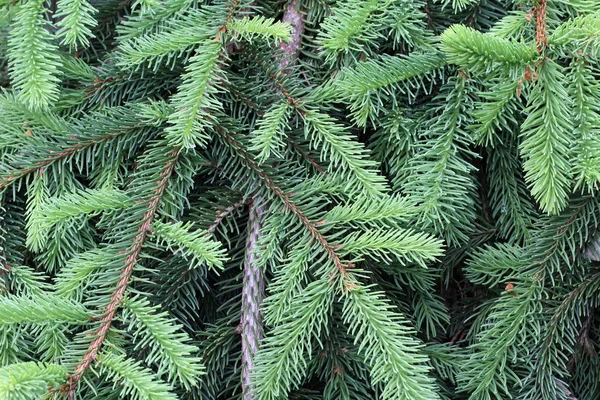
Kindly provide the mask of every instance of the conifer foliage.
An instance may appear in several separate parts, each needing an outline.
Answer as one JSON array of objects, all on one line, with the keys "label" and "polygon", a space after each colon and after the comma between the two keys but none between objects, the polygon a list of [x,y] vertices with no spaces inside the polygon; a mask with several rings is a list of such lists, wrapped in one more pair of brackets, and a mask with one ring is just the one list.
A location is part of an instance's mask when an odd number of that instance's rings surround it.
[{"label": "conifer foliage", "polygon": [[455,399],[592,400],[600,397],[599,309],[600,305],[600,2],[591,0],[0,0],[0,399],[285,399],[410,400]]}]

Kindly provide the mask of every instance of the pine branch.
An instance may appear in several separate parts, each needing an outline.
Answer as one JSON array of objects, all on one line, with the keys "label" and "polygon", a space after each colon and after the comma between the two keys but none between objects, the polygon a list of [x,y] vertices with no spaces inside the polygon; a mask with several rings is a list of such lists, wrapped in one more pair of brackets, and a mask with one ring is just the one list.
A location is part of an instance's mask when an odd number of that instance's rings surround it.
[{"label": "pine branch", "polygon": [[151,306],[149,302],[136,296],[130,299],[124,299],[123,304],[126,310],[123,319],[129,322],[130,330],[134,330],[132,335],[136,344],[134,351],[140,348],[148,348],[149,351],[145,358],[146,362],[156,364],[158,368],[158,375],[160,376],[166,373],[168,381],[173,383],[180,382],[184,388],[188,389],[199,385],[199,379],[204,370],[199,358],[194,355],[198,353],[198,348],[190,344],[190,338],[186,333],[181,331],[182,326],[177,324],[174,320],[168,318],[168,312],[157,312],[158,307]]},{"label": "pine branch", "polygon": [[466,241],[476,218],[474,194],[476,186],[471,172],[475,169],[470,160],[473,156],[470,147],[472,140],[466,129],[469,124],[468,116],[463,115],[472,105],[472,89],[464,75],[460,74],[451,80],[443,87],[445,94],[438,109],[431,109],[423,118],[424,127],[420,137],[418,153],[413,156],[407,168],[409,175],[403,188],[415,203],[419,204],[419,222],[423,229],[431,229],[442,236],[450,246]]},{"label": "pine branch", "polygon": [[499,133],[504,130],[509,131],[517,124],[518,106],[518,96],[522,83],[520,80],[510,80],[506,81],[503,77],[491,82],[489,91],[481,93],[481,97],[487,101],[477,103],[473,115],[477,122],[474,128],[477,134],[477,141],[488,147],[498,147],[502,144]]},{"label": "pine branch", "polygon": [[330,166],[327,172],[337,175],[342,179],[355,183],[357,190],[369,195],[379,196],[388,191],[387,181],[376,171],[377,163],[367,158],[367,151],[362,144],[356,141],[333,117],[310,108],[304,108],[306,112],[302,115],[305,125],[305,136],[311,138],[311,143],[315,146],[320,145],[323,153],[328,155]]},{"label": "pine branch", "polygon": [[371,375],[374,386],[380,383],[384,385],[381,398],[386,400],[411,398],[427,400],[438,398],[433,382],[427,375],[428,367],[424,365],[427,360],[426,356],[419,354],[419,346],[417,341],[410,336],[411,329],[407,327],[401,315],[393,311],[392,307],[387,299],[379,292],[372,292],[370,287],[360,287],[356,285],[346,292],[343,313],[343,320],[348,326],[349,334],[355,337],[355,344],[359,344],[359,353],[364,353],[365,362],[371,366]]},{"label": "pine branch", "polygon": [[298,206],[291,200],[290,195],[284,192],[263,169],[252,158],[235,138],[225,131],[217,128],[216,132],[221,136],[224,142],[233,149],[233,154],[240,158],[242,163],[256,174],[262,182],[281,202],[298,220],[307,231],[311,237],[315,239],[327,254],[336,267],[341,276],[346,275],[346,266],[336,252],[334,248],[317,228],[317,224],[311,221]]},{"label": "pine branch", "polygon": [[521,155],[524,159],[523,168],[525,172],[525,179],[531,189],[531,194],[539,203],[542,210],[550,214],[557,214],[567,205],[567,197],[570,190],[571,172],[571,165],[568,155],[572,141],[571,134],[572,130],[568,122],[572,119],[570,109],[571,103],[570,98],[564,84],[565,78],[559,66],[551,61],[544,61],[538,72],[539,76],[531,94],[526,112],[528,116],[521,126],[521,131],[525,138],[521,145]]},{"label": "pine branch", "polygon": [[471,259],[467,263],[465,270],[467,278],[473,283],[486,286],[492,288],[509,283],[518,279],[521,269],[523,249],[515,245],[511,245],[499,243],[495,246],[488,245],[480,249],[475,250],[471,255]]},{"label": "pine branch", "polygon": [[134,268],[148,234],[152,222],[158,209],[159,203],[175,167],[179,154],[179,149],[171,149],[169,156],[165,163],[160,174],[160,178],[156,183],[156,189],[146,205],[146,212],[137,230],[137,234],[133,239],[133,241],[126,253],[126,257],[125,264],[120,274],[120,279],[115,289],[105,310],[98,329],[96,330],[94,340],[90,343],[87,351],[79,363],[75,368],[73,373],[70,377],[68,387],[64,390],[73,393],[79,381],[90,366],[95,360],[103,343],[107,336],[118,309],[124,298]]},{"label": "pine branch", "polygon": [[400,224],[408,223],[416,217],[418,213],[418,208],[409,197],[399,196],[399,195],[381,199],[368,197],[356,199],[349,203],[333,207],[325,216],[321,225],[333,224],[340,225],[348,225],[360,227],[371,227],[376,228],[381,223],[397,228]]},{"label": "pine branch", "polygon": [[139,361],[135,362],[123,355],[117,355],[111,352],[100,354],[99,360],[103,374],[114,381],[114,387],[121,386],[119,396],[134,400],[175,400],[179,397],[172,393],[172,388],[164,382],[155,380],[152,371],[146,368],[142,367]]},{"label": "pine branch", "polygon": [[518,243],[530,238],[534,220],[538,215],[533,201],[528,191],[522,175],[516,139],[503,135],[499,137],[503,144],[489,151],[486,166],[489,183],[489,198],[492,215],[495,220],[501,237],[513,243]]},{"label": "pine branch", "polygon": [[20,90],[19,95],[31,109],[45,109],[58,100],[58,85],[60,81],[57,72],[60,65],[60,60],[58,56],[58,49],[52,42],[52,35],[45,29],[46,22],[43,17],[46,11],[43,0],[27,0],[22,5],[15,19],[16,23],[10,34],[9,46],[10,76],[14,86]]},{"label": "pine branch", "polygon": [[190,269],[197,268],[199,264],[205,264],[214,270],[219,270],[223,268],[223,263],[227,260],[225,251],[220,243],[209,239],[209,234],[207,231],[199,230],[191,232],[192,223],[184,224],[180,222],[172,224],[168,224],[155,220],[152,224],[152,232],[162,241],[168,243],[168,249],[175,247],[179,248],[183,253],[185,257],[190,259]]},{"label": "pine branch", "polygon": [[56,364],[47,364],[31,362],[24,362],[5,366],[0,369],[0,397],[4,399],[33,399],[42,398],[50,388],[56,388],[66,380],[67,373],[64,367]]}]

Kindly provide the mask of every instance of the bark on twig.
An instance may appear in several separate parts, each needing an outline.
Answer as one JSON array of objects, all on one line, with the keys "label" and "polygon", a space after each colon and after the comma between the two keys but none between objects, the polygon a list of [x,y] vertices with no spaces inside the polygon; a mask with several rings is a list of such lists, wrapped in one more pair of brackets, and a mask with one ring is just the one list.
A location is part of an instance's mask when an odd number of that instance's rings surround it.
[{"label": "bark on twig", "polygon": [[[248,235],[246,243],[246,254],[244,262],[242,301],[241,331],[242,339],[242,378],[243,400],[254,400],[252,374],[254,363],[254,357],[258,349],[263,333],[263,323],[260,308],[264,295],[264,278],[256,261],[255,250],[260,236],[261,220],[266,207],[261,198],[257,196],[251,201],[248,224]],[[283,42],[279,45],[284,54],[278,62],[282,70],[295,61],[298,55],[305,27],[302,14],[300,10],[300,0],[291,0],[286,6],[282,22],[288,22],[292,26],[291,40],[287,43]]]},{"label": "bark on twig", "polygon": [[255,252],[260,233],[261,221],[265,206],[257,200],[253,200],[250,206],[248,225],[248,235],[246,243],[246,253],[244,261],[242,298],[241,332],[242,342],[242,383],[244,399],[248,400],[254,398],[251,372],[252,373],[254,365],[254,356],[258,349],[259,343],[263,336],[263,324],[260,306],[264,297],[264,280],[261,269],[257,265]]}]

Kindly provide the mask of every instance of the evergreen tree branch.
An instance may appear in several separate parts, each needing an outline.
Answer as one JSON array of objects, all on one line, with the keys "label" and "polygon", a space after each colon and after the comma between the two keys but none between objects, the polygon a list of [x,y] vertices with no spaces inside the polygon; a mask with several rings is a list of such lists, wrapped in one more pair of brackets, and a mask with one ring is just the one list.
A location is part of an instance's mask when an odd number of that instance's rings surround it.
[{"label": "evergreen tree branch", "polygon": [[546,32],[547,26],[547,0],[537,0],[535,5],[536,23],[536,38],[537,50],[540,55],[547,48],[548,44],[547,36]]},{"label": "evergreen tree branch", "polygon": [[547,399],[571,399],[569,389],[559,382],[569,379],[569,372],[567,366],[568,358],[575,350],[579,330],[584,324],[582,320],[585,317],[590,318],[593,314],[593,309],[600,306],[600,299],[598,295],[600,287],[600,274],[598,273],[587,278],[573,290],[566,295],[555,309],[549,322],[546,327],[544,340],[542,341],[537,355],[535,367],[529,378],[533,377],[535,383],[523,398],[530,399],[538,398]]},{"label": "evergreen tree branch", "polygon": [[47,364],[31,362],[25,362],[8,365],[0,368],[0,398],[7,399],[38,399],[45,395],[49,389],[56,388],[66,380],[67,374],[65,367],[55,364]]},{"label": "evergreen tree branch", "polygon": [[240,209],[245,203],[243,199],[239,201],[226,208],[222,211],[217,211],[217,216],[214,221],[207,229],[207,235],[213,235],[214,233],[221,224],[223,220],[234,212]]},{"label": "evergreen tree branch", "polygon": [[284,321],[275,327],[262,344],[255,361],[255,380],[256,394],[260,400],[276,400],[287,396],[291,388],[298,385],[305,374],[307,363],[305,355],[310,354],[312,349],[311,337],[325,327],[333,297],[334,286],[326,276],[309,284],[298,296],[294,297]]},{"label": "evergreen tree branch", "polygon": [[60,64],[60,60],[57,53],[58,48],[52,43],[52,35],[47,31],[44,16],[46,11],[43,0],[27,0],[22,5],[17,16],[15,26],[11,31],[9,43],[10,76],[16,88],[20,89],[20,97],[33,109],[45,109],[58,100],[58,85],[60,81],[57,72]]},{"label": "evergreen tree branch", "polygon": [[120,274],[120,279],[115,289],[105,310],[98,329],[96,331],[94,340],[89,345],[87,351],[79,363],[75,368],[69,379],[69,384],[66,389],[70,395],[73,393],[79,381],[87,370],[96,359],[99,351],[108,334],[110,328],[118,310],[124,298],[131,277],[144,243],[148,235],[152,221],[156,214],[161,198],[164,193],[176,165],[180,150],[177,148],[170,150],[169,156],[164,165],[160,174],[160,178],[156,183],[156,188],[154,192],[146,206],[147,210],[137,230],[137,235],[134,237],[133,242],[126,253],[126,257],[125,264]]},{"label": "evergreen tree branch", "polygon": [[4,327],[17,324],[40,324],[52,321],[59,321],[64,323],[79,324],[83,324],[91,320],[87,310],[81,304],[56,296],[45,293],[31,297],[21,296],[8,296],[0,298],[0,327]]},{"label": "evergreen tree branch", "polygon": [[542,210],[550,214],[558,214],[566,205],[570,187],[571,167],[568,157],[570,145],[574,142],[571,137],[572,129],[569,123],[571,119],[571,100],[563,83],[565,79],[560,66],[551,61],[543,61],[538,72],[539,76],[530,96],[527,111],[528,116],[521,126],[521,131],[525,138],[521,145],[521,155],[524,159],[523,168],[525,172],[525,179],[531,189],[532,196],[540,203]]},{"label": "evergreen tree branch", "polygon": [[[263,317],[260,310],[264,296],[265,281],[260,266],[254,259],[261,254],[256,254],[260,238],[261,220],[266,207],[261,198],[257,196],[251,202],[244,262],[242,297],[242,315],[241,319],[242,349],[242,387],[244,400],[253,400],[255,396],[253,377],[255,364],[255,356],[258,351],[263,334]],[[297,9],[299,0],[291,0],[287,6],[283,16],[283,22],[291,25],[292,34],[289,43],[281,42],[280,46],[284,56],[279,60],[279,67],[284,70],[288,64],[293,63],[297,57],[304,30],[304,23],[301,15]],[[268,146],[263,148],[262,157],[263,162],[269,155],[272,138],[278,134],[277,129],[282,131],[286,128],[281,126],[288,119],[289,104],[282,103],[274,118],[274,125],[270,129],[273,133],[264,142]],[[268,131],[270,127],[266,126],[263,130]],[[264,121],[268,122],[266,115]],[[266,131],[263,135],[270,134]]]},{"label": "evergreen tree branch", "polygon": [[[17,155],[9,158],[10,162],[3,162],[0,166],[0,192],[4,191],[11,184],[37,171],[42,171],[58,161],[67,160],[77,156],[88,155],[87,152],[109,144],[119,147],[131,140],[134,134],[142,138],[139,129],[145,126],[152,126],[157,121],[140,119],[140,114],[145,117],[143,107],[134,106],[129,109],[122,107],[116,107],[105,114],[100,113],[85,117],[71,125],[66,123],[61,126],[62,135],[54,137],[50,140],[43,142],[43,147],[39,144],[28,146],[27,153]],[[131,118],[131,113],[136,114],[136,119]],[[53,124],[48,129],[58,129]]]},{"label": "evergreen tree branch", "polygon": [[27,224],[28,230],[27,243],[28,247],[35,251],[41,250],[49,232],[53,226],[63,221],[84,215],[91,217],[102,211],[120,209],[128,206],[131,202],[124,192],[115,189],[99,190],[87,189],[51,198],[39,205],[33,209]]},{"label": "evergreen tree branch", "polygon": [[512,77],[519,76],[526,66],[534,61],[537,57],[535,49],[524,43],[515,42],[488,34],[481,33],[473,29],[460,25],[454,25],[446,30],[441,36],[442,49],[446,54],[448,61],[479,75],[484,75],[497,72],[499,68]]},{"label": "evergreen tree branch", "polygon": [[246,151],[240,143],[231,135],[223,129],[217,128],[216,130],[223,139],[232,149],[234,154],[241,159],[242,162],[246,167],[255,172],[264,185],[282,202],[286,209],[293,214],[307,231],[311,237],[315,239],[327,254],[336,267],[337,270],[341,276],[345,276],[347,267],[337,253],[335,249],[318,229],[316,223],[311,221],[300,208],[300,207],[291,200],[291,196],[283,191],[264,170]]},{"label": "evergreen tree branch", "polygon": [[434,384],[431,378],[426,375],[429,368],[425,365],[427,357],[419,353],[419,346],[417,341],[410,336],[411,330],[406,324],[401,315],[393,311],[389,301],[379,292],[374,292],[368,287],[361,287],[356,284],[345,293],[343,316],[344,323],[348,325],[349,334],[355,337],[355,344],[359,343],[359,353],[364,353],[365,362],[371,365],[371,376],[374,385],[382,383],[384,387],[380,397],[385,400],[400,400],[405,398],[429,400],[437,398]]},{"label": "evergreen tree branch", "polygon": [[155,363],[158,367],[158,376],[166,373],[168,382],[178,381],[188,390],[192,387],[198,386],[200,375],[204,372],[204,368],[199,359],[194,355],[198,352],[198,348],[190,343],[190,338],[186,333],[181,331],[182,326],[177,324],[174,320],[168,319],[168,312],[157,312],[158,307],[151,306],[149,301],[137,297],[130,299],[124,299],[123,304],[126,310],[123,319],[129,322],[130,328],[133,332],[134,341],[136,345],[134,351],[141,347],[150,349],[145,359],[149,363]]},{"label": "evergreen tree branch", "polygon": [[164,382],[155,380],[153,371],[146,368],[142,367],[140,361],[135,362],[123,355],[117,355],[111,352],[107,352],[98,356],[103,374],[114,381],[114,387],[120,386],[120,397],[124,397],[133,400],[175,400],[179,397],[172,393],[172,387]]},{"label": "evergreen tree branch", "polygon": [[223,264],[226,259],[225,251],[219,242],[210,239],[208,232],[201,230],[190,232],[192,223],[184,224],[180,222],[172,224],[168,224],[158,221],[154,221],[152,225],[152,231],[159,239],[168,243],[168,246],[178,247],[190,261],[190,268],[197,268],[199,264],[205,264],[214,270],[218,270],[223,268]]},{"label": "evergreen tree branch", "polygon": [[55,18],[61,18],[58,24],[60,28],[56,35],[62,38],[62,44],[74,49],[79,43],[83,48],[89,45],[88,37],[94,37],[92,31],[95,27],[97,23],[93,16],[97,11],[87,0],[59,0],[57,4],[57,11],[54,15]]}]

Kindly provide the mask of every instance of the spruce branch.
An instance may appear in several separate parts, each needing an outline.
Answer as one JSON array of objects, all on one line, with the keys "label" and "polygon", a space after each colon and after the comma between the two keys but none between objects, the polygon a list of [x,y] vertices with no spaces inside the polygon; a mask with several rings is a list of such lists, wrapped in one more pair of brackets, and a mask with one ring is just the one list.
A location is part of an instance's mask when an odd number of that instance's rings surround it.
[{"label": "spruce branch", "polygon": [[245,203],[243,199],[229,206],[222,211],[217,211],[217,216],[214,221],[207,229],[207,236],[215,234],[214,233],[221,224],[225,218],[241,208]]},{"label": "spruce branch", "polygon": [[160,175],[160,179],[156,183],[156,187],[146,206],[147,210],[137,230],[137,234],[133,239],[132,243],[125,255],[126,257],[125,264],[120,274],[120,278],[101,319],[99,328],[96,330],[94,339],[89,345],[87,351],[79,363],[75,368],[69,379],[69,385],[64,389],[71,395],[74,391],[79,381],[87,370],[96,359],[102,345],[108,334],[110,328],[118,310],[122,303],[131,277],[144,243],[149,233],[149,229],[157,211],[161,199],[164,193],[176,165],[180,150],[177,148],[171,150]]},{"label": "spruce branch", "polygon": [[536,0],[535,10],[536,18],[536,38],[537,50],[540,55],[547,48],[548,44],[547,33],[546,34],[547,26],[547,0]]},{"label": "spruce branch", "polygon": [[0,327],[4,327],[17,324],[41,324],[53,321],[59,321],[64,323],[83,324],[90,320],[90,316],[88,312],[81,304],[46,293],[40,293],[32,297],[20,296],[7,296],[0,298]]},{"label": "spruce branch", "polygon": [[490,34],[484,34],[463,25],[454,25],[446,30],[440,37],[443,51],[445,52],[449,62],[460,66],[479,75],[497,73],[499,68],[512,77],[518,76],[526,66],[534,61],[537,57],[536,51],[530,45],[496,37]]},{"label": "spruce branch", "polygon": [[286,42],[290,40],[290,27],[284,22],[276,22],[272,19],[269,19],[262,16],[258,16],[251,18],[233,19],[227,24],[227,28],[233,35],[234,39],[240,37],[251,43],[258,37],[268,42],[272,39],[276,42]]},{"label": "spruce branch", "polygon": [[67,375],[65,367],[55,364],[48,364],[32,362],[24,362],[3,366],[0,370],[0,397],[4,399],[28,399],[41,398],[47,393],[49,389],[55,389],[66,380]]},{"label": "spruce branch", "polygon": [[210,234],[206,231],[202,230],[191,231],[192,223],[184,224],[181,221],[173,224],[168,224],[158,221],[154,221],[152,225],[152,232],[157,236],[159,240],[168,243],[168,248],[175,247],[182,251],[185,257],[190,260],[190,269],[197,268],[199,264],[205,264],[213,270],[219,270],[223,268],[223,264],[226,260],[225,251],[219,242],[214,241],[209,238]]},{"label": "spruce branch", "polygon": [[101,366],[101,370],[108,379],[112,379],[115,386],[121,386],[120,396],[135,400],[175,400],[179,397],[172,393],[172,387],[164,382],[156,380],[152,371],[142,366],[140,361],[135,362],[121,354],[117,355],[112,352],[106,352],[99,355],[99,362]]},{"label": "spruce branch", "polygon": [[[538,350],[535,367],[528,379],[533,378],[535,384],[526,394],[526,399],[539,397],[545,399],[569,399],[570,392],[565,385],[559,383],[569,377],[569,372],[567,367],[568,355],[575,351],[577,338],[580,333],[579,329],[585,330],[585,326],[593,314],[592,310],[600,305],[600,299],[598,295],[600,287],[600,273],[588,277],[562,299],[559,305],[555,308],[551,318],[545,329],[544,338]],[[583,322],[584,317],[587,321]]]},{"label": "spruce branch", "polygon": [[10,64],[9,73],[15,87],[20,90],[20,97],[31,109],[48,109],[50,105],[58,100],[59,84],[58,70],[60,62],[57,52],[58,48],[52,41],[52,36],[46,28],[44,0],[27,0],[21,5],[16,19],[16,23],[10,34],[8,55]]},{"label": "spruce branch", "polygon": [[528,116],[521,126],[522,133],[525,138],[521,145],[521,155],[524,159],[523,168],[525,172],[525,179],[531,189],[532,196],[540,203],[542,210],[550,214],[557,214],[566,206],[568,194],[570,189],[571,165],[568,155],[572,140],[572,129],[569,123],[571,119],[571,99],[564,84],[565,77],[560,66],[551,61],[545,61],[541,64],[538,72],[539,76],[530,96],[527,111]]},{"label": "spruce branch", "polygon": [[428,358],[419,352],[420,348],[417,341],[410,336],[411,329],[407,325],[402,316],[394,311],[392,307],[382,293],[373,291],[371,287],[363,287],[356,284],[345,293],[344,309],[342,316],[344,323],[348,325],[348,333],[355,337],[355,343],[359,343],[359,353],[363,353],[364,361],[371,366],[371,377],[374,385],[380,383],[384,385],[381,398],[385,400],[399,400],[407,398],[428,400],[437,398],[433,381],[427,374],[428,368],[425,364]]},{"label": "spruce branch", "polygon": [[58,161],[66,160],[75,155],[96,146],[107,143],[119,138],[131,132],[126,126],[123,131],[111,132],[103,132],[97,135],[87,137],[75,136],[75,135],[63,138],[62,143],[55,145],[48,143],[51,147],[42,151],[38,151],[31,155],[26,156],[22,162],[25,166],[13,167],[15,166],[3,164],[0,169],[0,192],[4,191],[7,187],[16,181],[37,171],[42,171],[49,166]]},{"label": "spruce branch", "polygon": [[585,58],[580,57],[574,60],[568,71],[571,78],[570,92],[574,99],[574,108],[573,112],[577,142],[573,149],[573,154],[571,158],[576,160],[574,167],[573,176],[575,180],[574,190],[584,189],[591,193],[595,192],[600,181],[600,140],[598,136],[600,129],[600,111],[598,91],[600,84],[593,74],[592,69]]},{"label": "spruce branch", "polygon": [[223,129],[217,128],[216,130],[225,143],[232,148],[234,154],[239,157],[244,165],[255,173],[262,182],[281,202],[287,211],[291,212],[308,232],[310,236],[316,240],[329,257],[336,267],[338,273],[342,276],[346,275],[348,266],[342,260],[334,248],[319,230],[316,223],[310,220],[296,203],[292,201],[290,194],[284,192],[283,190],[263,169],[234,137]]},{"label": "spruce branch", "polygon": [[89,45],[88,38],[93,37],[92,29],[98,24],[92,15],[98,11],[87,1],[85,0],[59,0],[57,4],[57,11],[54,15],[55,18],[61,18],[58,24],[60,28],[56,35],[62,38],[62,44],[74,48],[78,45],[85,47]]},{"label": "spruce branch", "polygon": [[174,320],[168,318],[168,312],[157,312],[159,307],[153,306],[145,299],[136,296],[130,299],[124,299],[123,304],[125,309],[124,320],[128,321],[136,346],[134,350],[146,347],[149,351],[145,358],[146,362],[156,364],[160,375],[166,374],[167,380],[173,383],[179,382],[188,390],[192,387],[198,386],[200,375],[204,373],[204,368],[196,356],[198,348],[190,343],[190,338]]},{"label": "spruce branch", "polygon": [[131,203],[130,199],[121,191],[114,189],[105,189],[99,190],[87,189],[51,198],[36,206],[31,213],[27,226],[28,230],[27,243],[28,247],[35,251],[41,250],[49,232],[54,225],[66,220],[75,220],[76,217],[85,216],[91,217],[102,211],[109,210],[115,210],[129,206]]},{"label": "spruce branch", "polygon": [[334,287],[328,277],[323,277],[308,284],[306,288],[294,298],[284,321],[276,326],[262,343],[255,361],[255,384],[257,397],[262,400],[276,400],[286,396],[292,387],[297,387],[305,374],[307,363],[306,355],[311,354],[312,346],[311,337],[325,329],[333,298]]},{"label": "spruce branch", "polygon": [[[263,215],[267,206],[260,197],[256,196],[250,203],[250,211],[248,223],[248,235],[246,243],[246,254],[244,260],[242,299],[241,333],[242,337],[242,387],[244,400],[251,400],[255,398],[255,389],[253,379],[255,359],[264,330],[261,309],[264,293],[265,281],[259,264],[255,259],[261,232],[260,232]],[[281,42],[280,46],[284,55],[279,61],[279,67],[284,70],[288,64],[293,63],[297,57],[304,30],[304,23],[297,9],[299,0],[291,0],[284,13],[283,22],[291,25],[292,34],[289,43]],[[263,141],[266,145],[258,159],[266,160],[269,155],[272,140],[275,135],[281,136],[285,128],[284,124],[287,119],[289,104],[281,103],[280,107],[274,109],[275,113],[270,124],[275,126],[263,126]],[[265,115],[265,124],[270,123]],[[261,146],[260,140],[255,145]],[[274,140],[277,146],[277,139]]]}]

